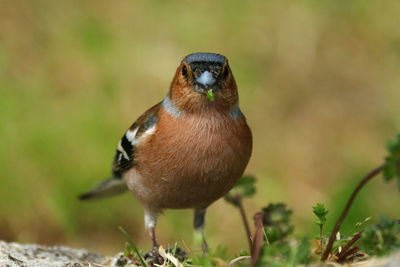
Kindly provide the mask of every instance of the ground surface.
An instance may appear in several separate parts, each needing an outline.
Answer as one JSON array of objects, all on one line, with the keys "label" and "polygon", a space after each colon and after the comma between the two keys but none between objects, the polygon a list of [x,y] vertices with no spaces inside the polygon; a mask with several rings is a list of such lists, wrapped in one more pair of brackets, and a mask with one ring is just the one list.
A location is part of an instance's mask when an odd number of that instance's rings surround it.
[{"label": "ground surface", "polygon": [[0,240],[0,267],[20,267],[70,267],[93,266],[113,266],[117,267],[133,266],[129,260],[121,254],[118,254],[113,257],[105,257],[98,254],[81,249],[76,249],[60,246],[49,247],[31,244],[28,245],[15,243],[7,243]]},{"label": "ground surface", "polygon": [[[31,244],[7,243],[0,240],[0,267],[85,267],[97,267],[131,267],[136,266],[129,260],[120,253],[114,256],[110,257],[103,256],[83,249],[76,249],[60,246],[49,247]],[[378,259],[373,259],[348,266],[371,267],[395,267],[400,266],[400,252],[398,252],[389,257]],[[334,264],[335,265],[314,265],[317,266],[342,266]]]}]

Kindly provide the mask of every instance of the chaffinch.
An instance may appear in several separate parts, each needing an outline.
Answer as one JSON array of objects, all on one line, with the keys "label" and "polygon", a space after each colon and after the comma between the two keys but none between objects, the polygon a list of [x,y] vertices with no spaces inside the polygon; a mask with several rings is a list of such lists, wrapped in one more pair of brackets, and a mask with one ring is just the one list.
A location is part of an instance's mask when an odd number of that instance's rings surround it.
[{"label": "chaffinch", "polygon": [[212,53],[195,53],[187,56],[182,60],[172,81],[169,92],[165,99],[148,110],[138,118],[122,137],[118,144],[112,166],[112,177],[81,196],[83,200],[115,195],[129,189],[143,205],[145,226],[151,238],[153,247],[158,247],[155,231],[157,217],[165,209],[194,209],[194,228],[201,234],[203,241],[202,246],[205,251],[207,247],[203,232],[206,208],[229,191],[242,175],[248,163],[252,149],[252,134],[239,107],[237,87],[226,57]]}]

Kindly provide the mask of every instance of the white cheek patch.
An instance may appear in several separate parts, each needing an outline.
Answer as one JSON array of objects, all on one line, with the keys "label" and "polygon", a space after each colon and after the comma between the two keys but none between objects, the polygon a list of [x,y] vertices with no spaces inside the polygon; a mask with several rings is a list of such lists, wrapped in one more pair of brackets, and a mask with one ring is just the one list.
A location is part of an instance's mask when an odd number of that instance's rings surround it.
[{"label": "white cheek patch", "polygon": [[210,85],[214,84],[216,80],[214,78],[210,72],[208,71],[206,71],[202,73],[201,76],[196,79],[197,82],[204,85]]}]

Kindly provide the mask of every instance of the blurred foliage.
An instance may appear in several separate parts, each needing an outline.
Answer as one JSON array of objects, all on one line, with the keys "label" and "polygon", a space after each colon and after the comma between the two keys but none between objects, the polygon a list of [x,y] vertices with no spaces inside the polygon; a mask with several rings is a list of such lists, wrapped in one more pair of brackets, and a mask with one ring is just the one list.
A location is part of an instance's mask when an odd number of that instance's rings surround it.
[{"label": "blurred foliage", "polygon": [[300,264],[307,264],[311,262],[311,245],[310,241],[305,238],[298,241],[295,245],[291,245],[285,242],[279,243],[274,244],[270,246],[264,246],[261,257],[255,266],[287,267],[292,266],[297,266]]},{"label": "blurred foliage", "polygon": [[288,209],[284,203],[276,203],[278,204],[271,203],[266,207],[262,209],[263,213],[263,223],[267,240],[267,242],[271,244],[277,241],[282,240],[293,232],[294,228],[291,224],[291,220],[292,210]]},{"label": "blurred foliage", "polygon": [[284,266],[297,266],[300,264],[307,264],[311,262],[312,258],[312,249],[310,240],[307,238],[295,238],[291,236],[294,232],[294,228],[292,224],[292,210],[288,209],[285,203],[273,203],[262,209],[263,218],[264,234],[265,241],[261,248],[260,255],[255,265],[256,266],[273,266],[277,267]]},{"label": "blurred foliage", "polygon": [[388,146],[389,155],[386,157],[385,162],[385,166],[383,171],[384,177],[386,181],[389,181],[396,177],[398,185],[400,191],[400,134],[398,134],[395,139],[389,142],[387,148]]},{"label": "blurred foliage", "polygon": [[214,249],[212,249],[207,253],[196,253],[193,257],[188,259],[188,263],[189,262],[196,266],[212,267],[217,266],[222,266],[218,264],[221,263],[226,263],[227,259],[229,258],[226,247],[224,246],[219,246]]},{"label": "blurred foliage", "polygon": [[383,216],[379,220],[378,224],[367,227],[364,232],[359,242],[361,249],[365,252],[370,255],[375,255],[380,256],[387,255],[400,248],[400,221]]},{"label": "blurred foliage", "polygon": [[[115,147],[123,131],[146,109],[164,97],[179,61],[188,53],[202,51],[218,52],[227,56],[239,87],[241,107],[254,134],[254,152],[247,171],[259,177],[257,195],[246,203],[250,215],[258,210],[257,203],[285,201],[296,213],[292,216],[298,231],[303,232],[312,229],[312,217],[308,215],[309,207],[321,200],[330,207],[330,216],[335,219],[355,181],[368,169],[380,162],[384,151],[381,143],[400,129],[400,77],[400,33],[398,29],[399,1],[265,1],[259,0],[247,2],[237,0],[209,1],[120,1],[111,3],[105,0],[87,1],[15,0],[0,2],[0,240],[81,246],[101,252],[112,253],[119,249],[123,240],[116,227],[121,225],[130,232],[141,248],[149,247],[150,242],[143,228],[143,213],[138,202],[129,195],[93,203],[78,203],[76,196],[107,176]],[[358,218],[385,213],[400,218],[396,188],[373,181],[356,201],[343,228],[349,232]],[[218,202],[208,210],[206,235],[212,248],[223,242],[236,251],[243,247],[243,234],[232,234],[232,230],[240,227],[241,222],[233,208],[223,202]],[[182,240],[190,244],[191,211],[167,211],[159,225],[159,239],[164,244]],[[331,230],[331,221],[325,226]]]},{"label": "blurred foliage", "polygon": [[232,204],[232,205],[237,206],[240,204],[237,202],[244,198],[248,198],[254,196],[254,195],[256,191],[255,185],[256,181],[255,177],[251,176],[242,176],[234,186],[225,196],[225,200]]}]

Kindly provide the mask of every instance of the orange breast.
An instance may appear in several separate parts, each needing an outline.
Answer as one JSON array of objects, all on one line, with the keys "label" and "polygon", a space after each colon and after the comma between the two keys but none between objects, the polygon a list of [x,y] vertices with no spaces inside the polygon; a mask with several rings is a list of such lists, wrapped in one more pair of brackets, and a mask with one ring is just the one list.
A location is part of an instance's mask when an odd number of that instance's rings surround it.
[{"label": "orange breast", "polygon": [[131,190],[148,209],[159,210],[167,208],[187,208],[206,207],[229,191],[243,173],[250,157],[252,146],[252,139],[250,130],[246,123],[244,118],[234,118],[226,114],[222,114],[216,111],[193,115],[187,114],[177,118],[161,110],[160,118],[157,124],[156,132],[136,148],[135,157],[136,167],[125,176]]}]

